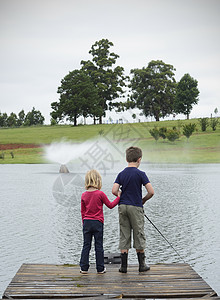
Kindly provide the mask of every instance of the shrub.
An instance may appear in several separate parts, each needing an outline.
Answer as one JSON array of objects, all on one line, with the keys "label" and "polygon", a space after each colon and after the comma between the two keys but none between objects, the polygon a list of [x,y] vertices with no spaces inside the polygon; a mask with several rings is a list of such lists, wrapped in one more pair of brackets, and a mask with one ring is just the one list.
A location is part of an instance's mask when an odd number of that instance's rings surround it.
[{"label": "shrub", "polygon": [[53,118],[51,118],[50,123],[51,121],[51,126],[53,126],[57,125],[57,121]]},{"label": "shrub", "polygon": [[166,127],[162,127],[160,128],[159,129],[159,136],[163,138],[165,140],[166,139],[166,135],[167,129]]},{"label": "shrub", "polygon": [[201,129],[202,131],[206,131],[207,128],[209,124],[209,122],[208,118],[200,118],[199,120],[200,126],[201,124]]},{"label": "shrub", "polygon": [[218,119],[216,118],[211,118],[210,122],[210,126],[211,126],[213,131],[215,131],[218,124]]},{"label": "shrub", "polygon": [[157,141],[159,139],[160,135],[159,136],[159,131],[155,126],[154,128],[149,130],[150,133],[153,138]]},{"label": "shrub", "polygon": [[180,135],[180,132],[178,130],[174,129],[170,129],[168,130],[167,131],[166,136],[169,141],[173,142],[178,139],[179,139]]},{"label": "shrub", "polygon": [[194,123],[188,123],[190,124],[185,124],[183,127],[183,136],[184,134],[187,138],[188,141],[189,138],[195,130],[196,128],[196,124]]}]

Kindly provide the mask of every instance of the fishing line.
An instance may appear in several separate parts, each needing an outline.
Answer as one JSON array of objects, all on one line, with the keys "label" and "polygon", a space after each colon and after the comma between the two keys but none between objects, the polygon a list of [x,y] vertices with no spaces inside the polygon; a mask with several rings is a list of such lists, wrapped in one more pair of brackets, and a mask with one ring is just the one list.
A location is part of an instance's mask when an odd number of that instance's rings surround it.
[{"label": "fishing line", "polygon": [[176,253],[183,261],[185,263],[186,263],[185,261],[178,252],[173,246],[161,232],[149,218],[145,213],[145,216],[147,219],[153,226],[158,232],[165,240]]}]

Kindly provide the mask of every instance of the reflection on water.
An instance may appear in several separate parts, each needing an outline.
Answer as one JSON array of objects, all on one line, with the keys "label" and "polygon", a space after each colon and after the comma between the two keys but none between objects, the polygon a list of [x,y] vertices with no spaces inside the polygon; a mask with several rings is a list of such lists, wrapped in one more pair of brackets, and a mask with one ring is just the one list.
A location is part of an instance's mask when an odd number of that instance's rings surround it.
[{"label": "reflection on water", "polygon": [[[0,239],[0,296],[22,263],[79,263],[82,244],[82,228],[80,210],[80,197],[84,189],[84,171],[76,172],[76,166],[68,166],[70,174],[59,174],[59,165],[0,165],[0,185],[1,203],[0,228],[1,232]],[[220,165],[154,165],[142,163],[141,169],[146,171],[155,190],[155,196],[145,204],[145,213],[165,236],[185,261],[189,263],[211,286],[220,295],[220,230],[219,226],[220,210],[219,196],[220,192],[219,182],[220,176]],[[147,241],[146,255],[149,263],[159,263],[182,262],[179,257],[155,229],[146,219],[145,226]],[[118,215],[117,208],[110,210],[105,206],[104,248],[106,252],[117,252],[119,235],[118,228]],[[118,170],[114,170],[109,174],[103,174],[103,190],[111,200],[115,199],[111,194],[111,188]],[[133,248],[129,253],[129,263],[137,263],[137,257]],[[95,262],[93,249],[91,253],[91,262]]]}]

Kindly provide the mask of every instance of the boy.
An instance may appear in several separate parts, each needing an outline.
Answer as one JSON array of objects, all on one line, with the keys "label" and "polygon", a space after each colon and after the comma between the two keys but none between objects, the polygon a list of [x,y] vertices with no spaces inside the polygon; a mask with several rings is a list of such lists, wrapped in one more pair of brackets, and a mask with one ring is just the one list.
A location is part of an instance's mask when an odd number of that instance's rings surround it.
[{"label": "boy", "polygon": [[[131,247],[131,232],[133,229],[133,246],[136,250],[139,264],[139,272],[145,272],[151,268],[145,264],[145,254],[144,252],[146,239],[144,229],[144,213],[143,204],[154,195],[154,190],[146,174],[138,169],[142,158],[142,150],[137,147],[129,147],[126,151],[126,159],[129,165],[125,169],[118,174],[112,189],[112,193],[117,196],[120,188],[121,188],[121,195],[119,205],[120,242],[119,247],[121,251],[121,266],[118,272],[127,273],[127,267],[128,251]],[[146,187],[147,193],[142,200],[142,185]]]}]

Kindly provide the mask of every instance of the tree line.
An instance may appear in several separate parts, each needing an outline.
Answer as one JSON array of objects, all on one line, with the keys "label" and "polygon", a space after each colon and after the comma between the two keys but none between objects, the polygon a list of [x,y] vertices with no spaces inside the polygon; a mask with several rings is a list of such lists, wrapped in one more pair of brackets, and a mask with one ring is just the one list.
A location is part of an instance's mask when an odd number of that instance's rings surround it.
[{"label": "tree line", "polygon": [[43,125],[44,123],[45,118],[44,117],[39,110],[36,110],[34,106],[26,115],[23,109],[17,115],[14,113],[13,112],[9,115],[6,114],[8,113],[1,113],[0,111],[0,127],[15,127],[26,126],[39,125]]}]

